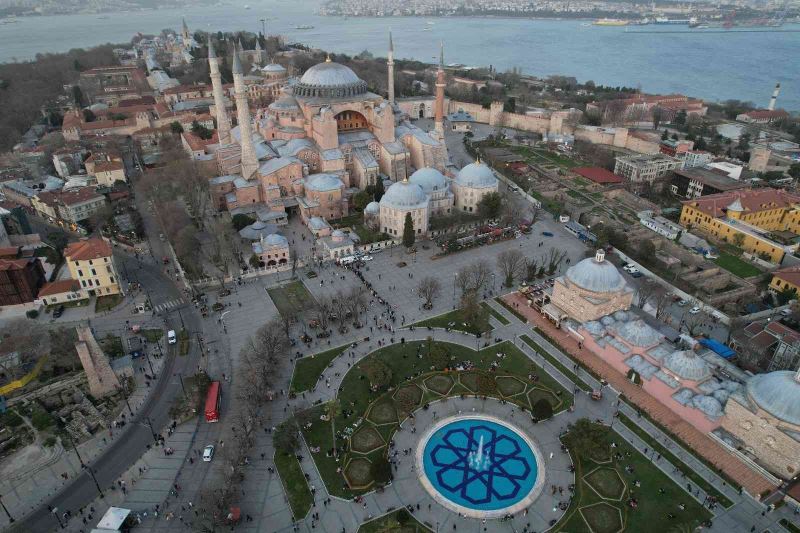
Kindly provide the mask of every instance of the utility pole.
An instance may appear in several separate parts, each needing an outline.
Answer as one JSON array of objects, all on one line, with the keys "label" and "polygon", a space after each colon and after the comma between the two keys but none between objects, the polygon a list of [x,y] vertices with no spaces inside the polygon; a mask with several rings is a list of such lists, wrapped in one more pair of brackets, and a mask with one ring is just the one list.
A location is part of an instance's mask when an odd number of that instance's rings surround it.
[{"label": "utility pole", "polygon": [[75,443],[69,431],[65,431],[75,452],[79,460],[82,469],[87,469],[99,493],[101,499],[104,499],[104,494],[96,478],[93,470],[90,465],[86,465],[82,459]]},{"label": "utility pole", "polygon": [[179,378],[181,386],[184,396],[185,397],[187,396],[182,377],[182,373],[178,372],[177,374]]},{"label": "utility pole", "polygon": [[151,421],[149,417],[150,416],[145,416],[144,419],[146,423],[149,427],[151,431],[151,433],[154,439],[154,441],[156,445],[159,443],[158,438],[155,432]]},{"label": "utility pole", "polygon": [[10,524],[15,522],[15,520],[9,512],[5,505],[2,501],[2,495],[0,495],[0,505],[7,516]]},{"label": "utility pole", "polygon": [[58,508],[48,505],[47,507],[48,509],[56,519],[61,529],[65,529],[65,525],[63,524],[59,515],[58,514]]},{"label": "utility pole", "polygon": [[121,392],[122,390],[123,397],[128,408],[130,416],[133,417],[133,412],[129,403],[129,400],[127,394],[127,389],[125,385],[124,386],[125,381],[124,380],[120,387]]}]

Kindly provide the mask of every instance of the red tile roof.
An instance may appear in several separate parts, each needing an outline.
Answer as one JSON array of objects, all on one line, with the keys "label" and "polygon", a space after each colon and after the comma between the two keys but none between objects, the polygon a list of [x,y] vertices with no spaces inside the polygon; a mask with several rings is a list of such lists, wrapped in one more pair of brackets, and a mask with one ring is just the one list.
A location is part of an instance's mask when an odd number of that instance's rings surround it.
[{"label": "red tile roof", "polygon": [[8,247],[0,247],[0,258],[15,258],[19,255],[20,247],[14,246],[10,246]]},{"label": "red tile roof", "polygon": [[4,271],[7,270],[21,270],[25,268],[31,260],[29,257],[25,259],[0,259],[0,270]]},{"label": "red tile roof", "polygon": [[800,196],[793,194],[781,189],[765,188],[761,189],[748,189],[724,192],[681,202],[685,205],[689,205],[698,209],[704,213],[715,218],[722,217],[725,213],[726,208],[737,199],[739,199],[746,213],[782,208],[788,208],[795,204],[800,204]]},{"label": "red tile roof", "polygon": [[773,272],[773,277],[777,278],[784,281],[796,286],[800,286],[800,266],[792,266],[777,270]]},{"label": "red tile roof", "polygon": [[617,183],[622,183],[624,179],[607,170],[600,167],[579,167],[573,169],[574,172],[596,183],[602,184]]},{"label": "red tile roof", "polygon": [[37,295],[40,298],[47,296],[69,292],[76,292],[80,290],[80,283],[76,280],[70,279],[66,279],[44,284]]},{"label": "red tile roof", "polygon": [[755,110],[748,112],[744,113],[744,115],[752,119],[758,119],[781,118],[788,117],[789,115],[786,111],[781,109],[775,110],[769,110],[764,109],[760,110]]},{"label": "red tile roof", "polygon": [[105,240],[98,237],[83,239],[77,242],[69,244],[64,252],[64,256],[71,261],[96,259],[104,257],[110,257],[112,254],[112,246]]}]

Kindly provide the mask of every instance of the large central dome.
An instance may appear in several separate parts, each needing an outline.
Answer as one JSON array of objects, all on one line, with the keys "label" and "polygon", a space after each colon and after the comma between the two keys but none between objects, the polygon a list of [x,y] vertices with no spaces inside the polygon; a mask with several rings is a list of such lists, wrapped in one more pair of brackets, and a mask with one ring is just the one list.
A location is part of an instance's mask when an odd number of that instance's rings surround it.
[{"label": "large central dome", "polygon": [[756,404],[763,409],[782,421],[800,426],[800,383],[795,380],[795,373],[791,371],[775,371],[769,373],[756,375],[750,378],[747,383],[747,391]]},{"label": "large central dome", "polygon": [[304,73],[299,82],[293,89],[296,96],[334,98],[358,95],[367,93],[367,84],[362,80],[347,66],[327,60],[328,61],[313,66]]},{"label": "large central dome", "polygon": [[596,258],[586,258],[568,269],[565,275],[568,280],[579,287],[592,292],[603,293],[621,292],[627,288],[627,284],[615,266],[609,262],[604,260],[603,254],[599,253]]}]

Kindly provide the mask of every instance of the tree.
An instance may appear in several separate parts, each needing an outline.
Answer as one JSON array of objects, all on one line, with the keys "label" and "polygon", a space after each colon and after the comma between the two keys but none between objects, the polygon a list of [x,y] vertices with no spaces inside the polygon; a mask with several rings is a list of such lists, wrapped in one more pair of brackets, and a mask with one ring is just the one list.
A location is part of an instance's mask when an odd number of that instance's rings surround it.
[{"label": "tree", "polygon": [[316,320],[320,327],[324,331],[328,331],[330,322],[330,317],[334,307],[333,300],[328,296],[324,296],[316,299],[316,303],[311,310],[311,317]]},{"label": "tree", "polygon": [[242,230],[245,227],[255,222],[255,219],[245,214],[239,214],[233,215],[232,220],[232,224],[234,228],[237,232]]},{"label": "tree", "polygon": [[505,102],[504,105],[503,111],[505,112],[514,113],[516,112],[516,99],[513,97],[508,97]]},{"label": "tree", "polygon": [[663,117],[663,109],[659,106],[655,106],[652,111],[652,115],[653,129],[657,130],[660,124]]},{"label": "tree", "polygon": [[479,215],[483,218],[488,219],[497,218],[501,211],[502,207],[502,196],[497,192],[490,192],[483,196],[478,203],[477,207]]},{"label": "tree", "polygon": [[379,177],[376,181],[374,188],[373,197],[374,195],[374,201],[379,202],[385,192],[383,180]]},{"label": "tree", "polygon": [[744,245],[745,238],[744,234],[740,233],[735,233],[732,238],[732,242],[736,247],[740,248]]},{"label": "tree", "polygon": [[179,135],[184,132],[184,129],[181,123],[177,121],[173,121],[170,125],[170,129],[173,134],[178,135]]},{"label": "tree", "polygon": [[413,222],[410,212],[407,212],[405,218],[402,239],[402,243],[405,248],[411,248],[414,244],[415,240],[415,236]]},{"label": "tree", "polygon": [[525,269],[526,259],[524,255],[519,250],[513,249],[502,251],[498,254],[497,259],[498,268],[503,276],[505,286],[509,288],[513,286],[515,278],[520,277]]},{"label": "tree", "polygon": [[553,410],[552,406],[548,400],[543,398],[536,402],[533,406],[532,413],[538,420],[547,420],[553,416]]},{"label": "tree", "polygon": [[640,309],[644,308],[646,304],[656,297],[657,288],[660,286],[648,278],[647,280],[640,284],[636,293],[636,306]]},{"label": "tree", "polygon": [[683,126],[686,124],[687,118],[687,114],[685,110],[679,110],[676,114],[673,120],[673,123],[677,126]]},{"label": "tree", "polygon": [[295,453],[299,448],[299,441],[298,437],[299,429],[297,422],[293,416],[277,427],[273,437],[275,448],[280,452],[289,455]]},{"label": "tree", "polygon": [[567,251],[559,249],[551,248],[548,253],[545,259],[547,264],[546,272],[550,275],[554,274],[562,262],[567,256]]},{"label": "tree", "polygon": [[788,168],[787,172],[791,177],[795,179],[799,179],[800,177],[800,163],[794,163]]},{"label": "tree", "polygon": [[230,273],[230,269],[233,265],[236,257],[233,241],[231,238],[231,225],[221,217],[213,221],[209,226],[209,232],[210,237],[208,245],[203,248],[208,263],[215,268],[215,275],[222,289],[225,285],[225,279]]},{"label": "tree", "polygon": [[462,294],[462,298],[470,293],[477,294],[486,284],[491,274],[491,269],[489,265],[486,261],[482,260],[462,267],[455,276],[455,282]]},{"label": "tree", "polygon": [[791,287],[785,286],[781,291],[776,294],[778,305],[782,306],[786,304],[792,300],[796,300],[798,297],[796,289]]},{"label": "tree", "polygon": [[429,276],[421,279],[417,287],[417,291],[419,295],[424,301],[423,307],[426,309],[431,309],[433,299],[437,298],[441,292],[441,285],[437,278]]},{"label": "tree", "polygon": [[638,251],[638,258],[644,262],[652,262],[655,254],[655,247],[652,241],[648,239],[643,239],[640,244]]},{"label": "tree", "polygon": [[353,198],[353,203],[355,208],[360,211],[363,211],[368,204],[373,201],[371,195],[365,191],[359,191]]}]

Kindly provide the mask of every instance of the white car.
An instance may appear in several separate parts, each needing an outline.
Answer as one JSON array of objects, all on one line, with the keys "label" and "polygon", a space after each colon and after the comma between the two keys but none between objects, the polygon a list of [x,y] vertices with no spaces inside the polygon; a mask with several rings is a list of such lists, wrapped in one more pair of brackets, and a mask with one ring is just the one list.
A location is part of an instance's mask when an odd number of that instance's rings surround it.
[{"label": "white car", "polygon": [[365,262],[370,261],[372,261],[374,258],[370,255],[365,255],[361,257],[360,256],[360,260]]},{"label": "white car", "polygon": [[630,265],[624,269],[628,274],[632,274],[637,273],[640,271],[634,266],[630,266]]},{"label": "white car", "polygon": [[350,256],[345,256],[339,259],[339,263],[342,265],[348,265],[353,263],[356,261],[356,257]]},{"label": "white car", "polygon": [[215,450],[215,447],[212,445],[208,445],[204,448],[203,455],[203,461],[206,462],[211,462],[213,458]]},{"label": "white car", "polygon": [[684,299],[682,299],[678,302],[678,306],[680,306],[682,307],[688,304],[688,301]]},{"label": "white car", "polygon": [[695,314],[698,314],[701,310],[701,308],[697,306],[693,307],[688,312],[693,315]]}]

